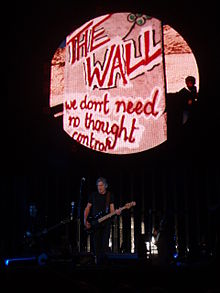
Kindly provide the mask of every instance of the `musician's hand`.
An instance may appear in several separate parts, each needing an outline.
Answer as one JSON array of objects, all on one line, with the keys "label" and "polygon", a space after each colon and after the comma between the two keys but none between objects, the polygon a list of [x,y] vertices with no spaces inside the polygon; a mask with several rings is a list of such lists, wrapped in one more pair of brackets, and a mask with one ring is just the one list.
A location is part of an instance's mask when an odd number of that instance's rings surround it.
[{"label": "musician's hand", "polygon": [[87,221],[85,221],[84,224],[86,228],[86,229],[90,229],[91,228],[91,224]]},{"label": "musician's hand", "polygon": [[121,209],[119,208],[120,209],[116,209],[115,211],[117,215],[120,215],[121,213]]}]

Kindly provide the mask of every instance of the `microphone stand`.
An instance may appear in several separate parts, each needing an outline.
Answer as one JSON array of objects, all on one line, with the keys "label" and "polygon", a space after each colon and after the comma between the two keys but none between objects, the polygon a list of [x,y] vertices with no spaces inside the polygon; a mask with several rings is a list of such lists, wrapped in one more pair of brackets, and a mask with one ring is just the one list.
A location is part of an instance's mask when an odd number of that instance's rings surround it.
[{"label": "microphone stand", "polygon": [[83,183],[85,180],[84,176],[81,180],[80,189],[79,199],[78,203],[77,212],[77,250],[79,254],[81,251],[81,210],[82,194],[82,189]]}]

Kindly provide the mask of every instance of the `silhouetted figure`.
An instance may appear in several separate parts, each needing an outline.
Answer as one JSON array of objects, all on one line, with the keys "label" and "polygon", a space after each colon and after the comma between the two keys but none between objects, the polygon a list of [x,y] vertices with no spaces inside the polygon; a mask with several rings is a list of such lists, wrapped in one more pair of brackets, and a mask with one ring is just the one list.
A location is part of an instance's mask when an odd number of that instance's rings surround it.
[{"label": "silhouetted figure", "polygon": [[42,249],[43,241],[41,236],[41,232],[43,228],[43,223],[42,218],[39,213],[37,206],[37,204],[33,202],[31,202],[28,207],[28,214],[26,220],[26,229],[24,235],[24,248],[25,252],[30,253],[40,253]]},{"label": "silhouetted figure", "polygon": [[191,119],[192,119],[195,111],[195,107],[198,100],[198,94],[196,86],[196,81],[195,77],[191,76],[187,76],[185,80],[186,86],[179,91],[179,98],[181,103],[182,111],[182,124],[184,124]]},{"label": "silhouetted figure", "polygon": [[174,230],[174,226],[172,216],[167,214],[168,215],[164,216],[159,225],[155,227],[153,231],[153,235],[155,239],[155,243],[157,247],[158,251],[158,260],[160,265],[166,265],[170,264],[173,258],[173,255],[175,251]]},{"label": "silhouetted figure", "polygon": [[148,258],[147,257],[147,249],[146,245],[145,241],[146,243],[146,238],[145,234],[141,234],[138,236],[137,245],[137,249],[138,257],[142,259]]},{"label": "silhouetted figure", "polygon": [[197,89],[195,83],[197,82],[193,76],[187,76],[185,80],[186,86],[179,91],[175,93],[171,93],[167,94],[166,102],[167,106],[167,116],[168,140],[176,141],[181,137],[182,133],[183,126],[189,125],[192,126],[192,121],[195,121],[197,104],[198,98],[198,94]]}]

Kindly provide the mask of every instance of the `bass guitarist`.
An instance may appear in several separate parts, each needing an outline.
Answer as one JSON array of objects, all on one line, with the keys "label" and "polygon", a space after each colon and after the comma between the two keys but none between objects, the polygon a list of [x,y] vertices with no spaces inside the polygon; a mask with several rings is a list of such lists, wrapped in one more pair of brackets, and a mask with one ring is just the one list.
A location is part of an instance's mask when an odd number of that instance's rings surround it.
[{"label": "bass guitarist", "polygon": [[84,211],[84,223],[85,227],[89,232],[92,228],[91,238],[92,242],[91,243],[92,249],[95,256],[96,263],[101,263],[105,254],[109,251],[109,240],[110,236],[111,222],[109,219],[97,225],[93,225],[89,218],[93,218],[93,223],[96,218],[109,213],[114,213],[119,216],[121,212],[121,209],[115,210],[114,197],[113,193],[108,190],[108,184],[106,178],[99,177],[96,182],[97,191],[90,194],[88,200],[86,207]]}]

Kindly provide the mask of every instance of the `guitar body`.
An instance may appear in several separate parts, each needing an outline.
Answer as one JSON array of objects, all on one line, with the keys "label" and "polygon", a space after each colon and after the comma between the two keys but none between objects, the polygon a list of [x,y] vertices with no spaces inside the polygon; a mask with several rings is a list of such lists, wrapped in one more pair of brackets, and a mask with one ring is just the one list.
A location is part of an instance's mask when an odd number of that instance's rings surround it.
[{"label": "guitar body", "polygon": [[94,216],[89,216],[88,219],[87,219],[91,226],[91,228],[86,230],[88,231],[86,232],[90,233],[93,232],[99,228],[100,226],[101,228],[102,222],[100,224],[99,219],[102,219],[103,216],[107,215],[107,214],[103,212],[100,212]]},{"label": "guitar body", "polygon": [[[107,214],[100,212],[93,217],[88,217],[87,219],[91,226],[91,228],[90,229],[86,229],[88,233],[94,232],[94,230],[98,229],[101,225],[101,223],[103,223],[108,219],[109,219],[113,216],[117,214],[117,213],[115,210],[114,212]],[[128,203],[123,207],[119,208],[120,212],[121,212],[125,209],[129,209],[137,204],[135,203],[137,202],[130,202],[132,203]]]}]

